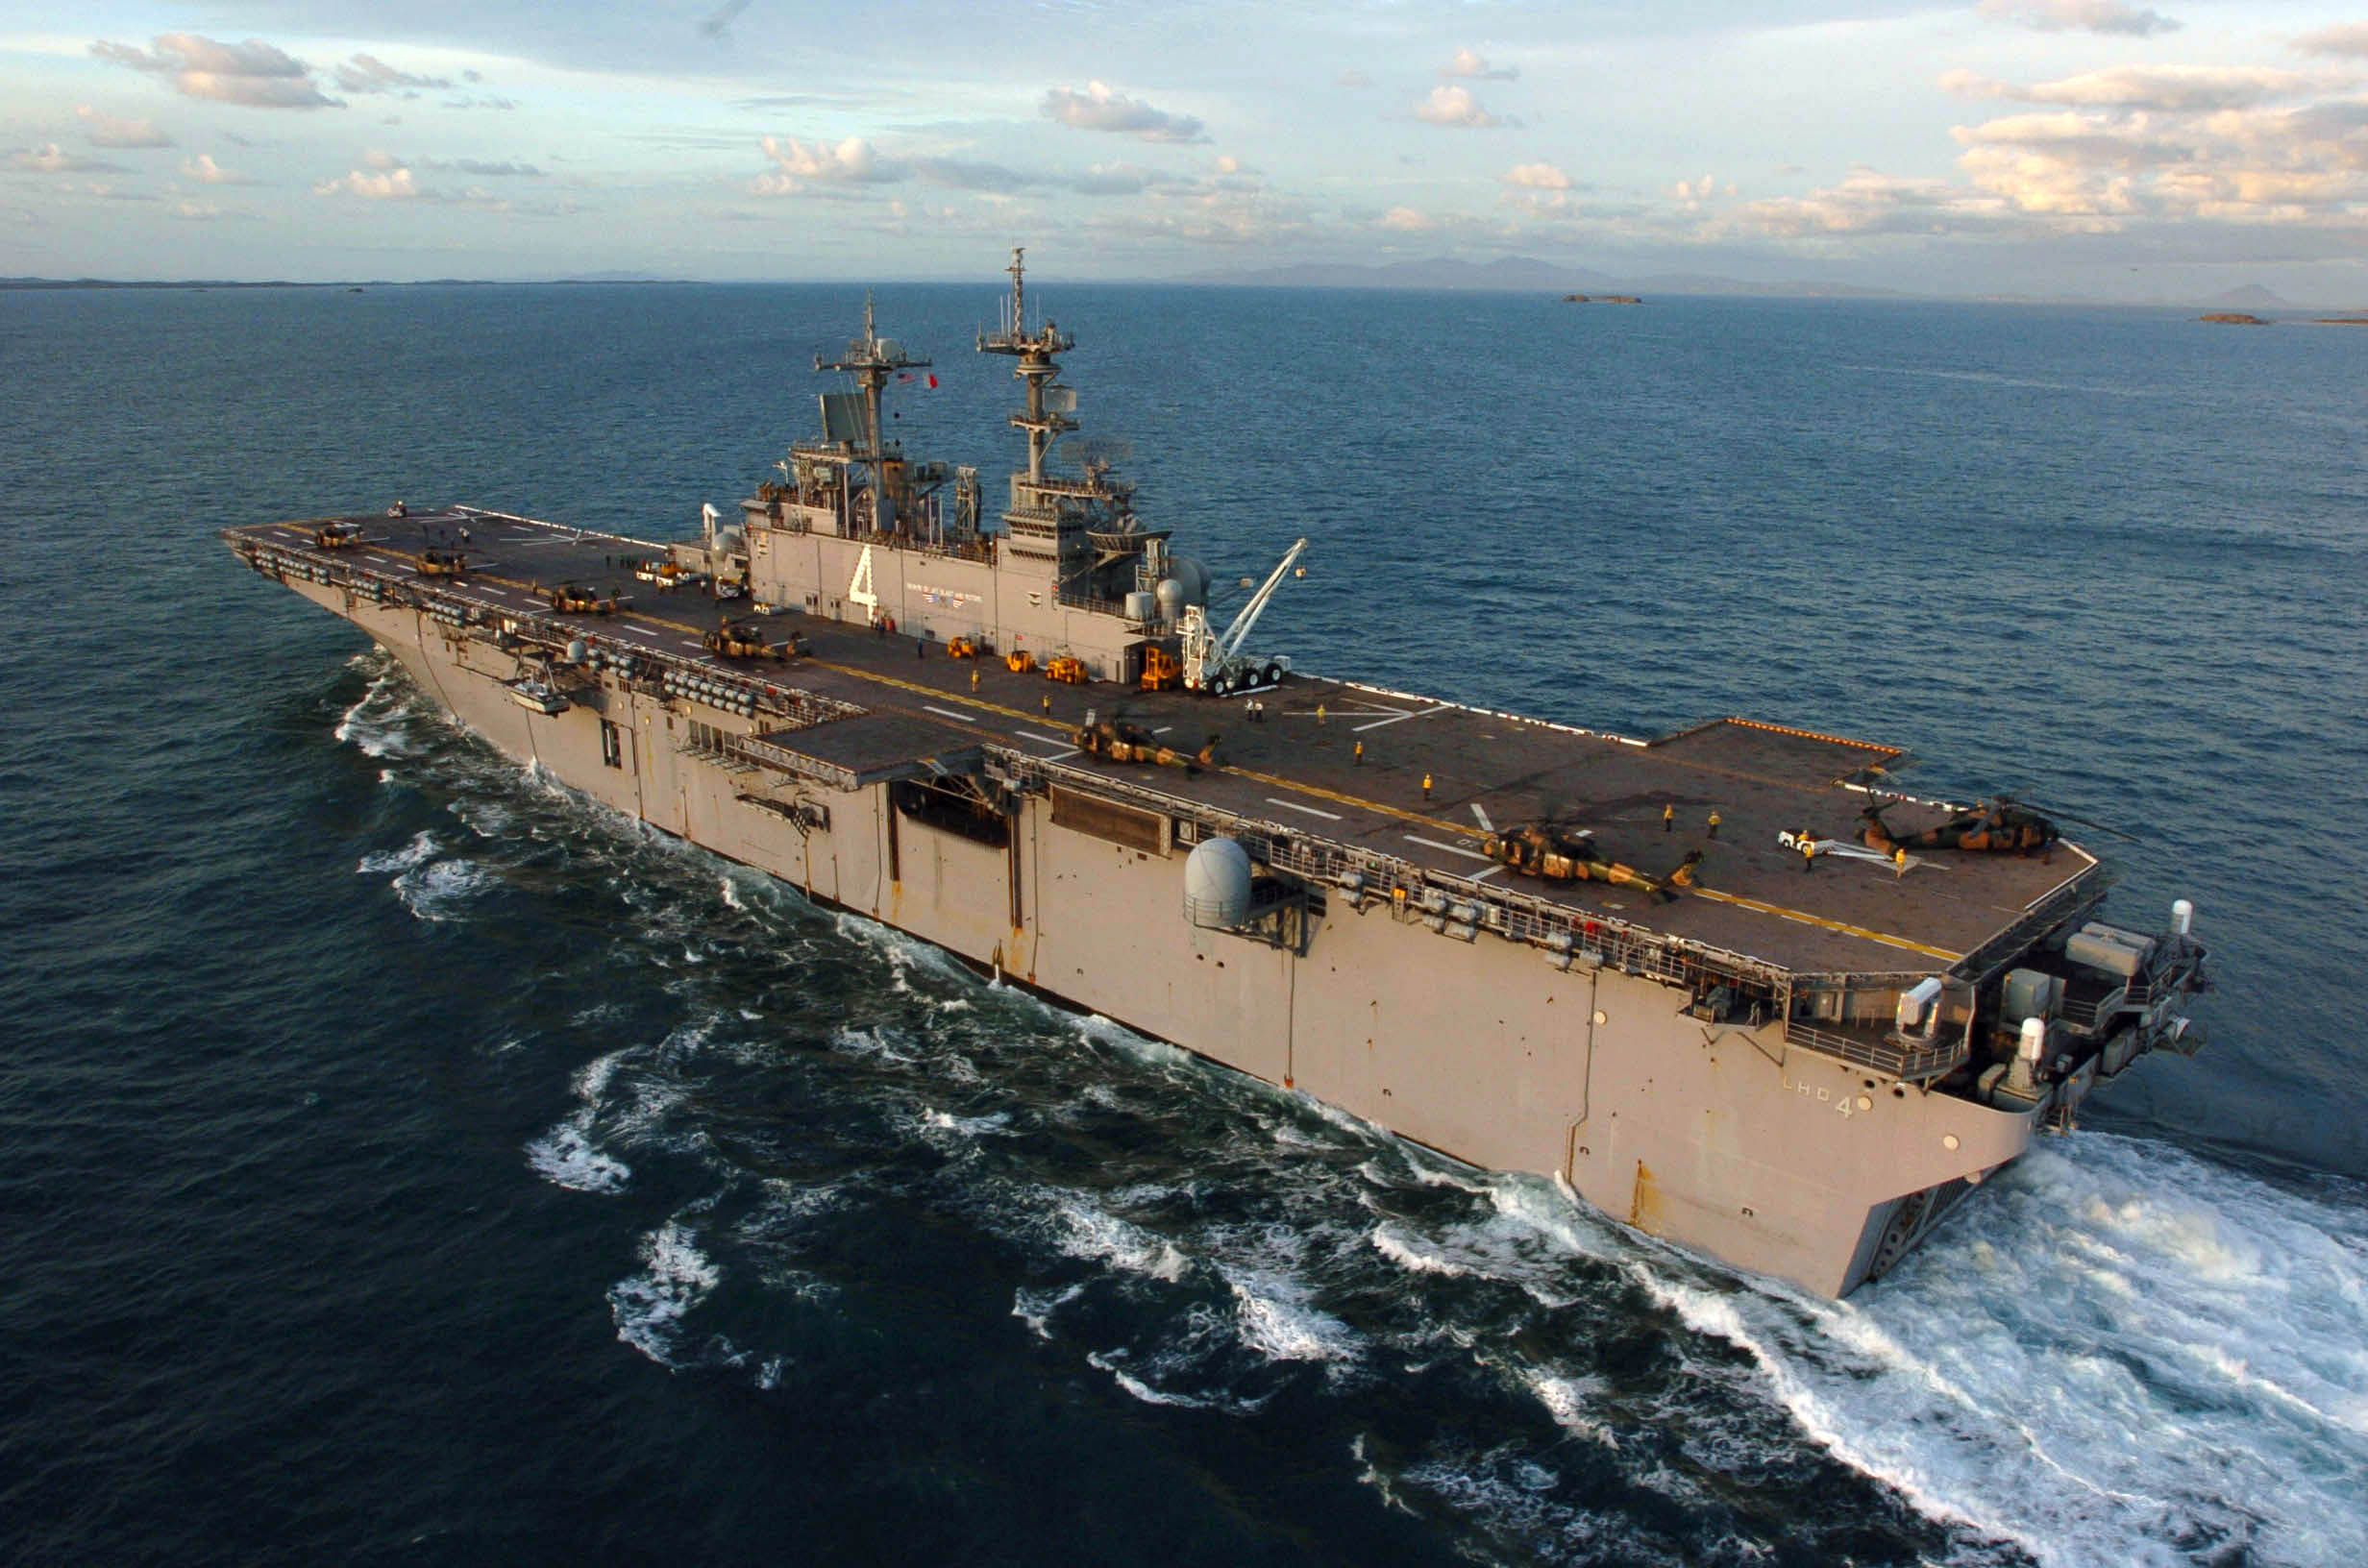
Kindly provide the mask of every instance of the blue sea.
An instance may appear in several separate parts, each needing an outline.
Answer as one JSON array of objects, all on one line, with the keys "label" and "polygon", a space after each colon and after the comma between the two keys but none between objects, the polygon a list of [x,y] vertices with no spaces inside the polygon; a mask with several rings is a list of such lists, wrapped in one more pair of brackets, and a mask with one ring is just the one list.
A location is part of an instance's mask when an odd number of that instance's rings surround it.
[{"label": "blue sea", "polygon": [[[1086,432],[1129,441],[1140,512],[1231,580],[1314,541],[1263,627],[1306,668],[1643,736],[1730,712],[1908,746],[1927,794],[2011,792],[2071,816],[2121,871],[2113,916],[2150,929],[2184,895],[2216,957],[2200,1059],[2150,1058],[1963,1209],[1896,1274],[1838,1306],[1641,1238],[1524,1179],[1478,1174],[1117,1027],[990,984],[924,946],[591,806],[452,728],[355,629],[244,572],[214,536],[225,525],[453,500],[658,537],[748,492],[814,419],[812,356],[860,325],[852,287],[509,286],[0,293],[0,1560],[40,1564],[783,1562],[2357,1564],[2368,1552],[2368,334],[2292,324],[2245,331],[2141,310],[1701,299],[1584,308],[1542,298],[1048,285],[1033,294],[1069,331]],[[970,352],[998,308],[996,255],[974,288],[880,285],[880,322],[936,370],[893,402],[908,447],[1000,477],[1016,453],[1007,366]]]}]

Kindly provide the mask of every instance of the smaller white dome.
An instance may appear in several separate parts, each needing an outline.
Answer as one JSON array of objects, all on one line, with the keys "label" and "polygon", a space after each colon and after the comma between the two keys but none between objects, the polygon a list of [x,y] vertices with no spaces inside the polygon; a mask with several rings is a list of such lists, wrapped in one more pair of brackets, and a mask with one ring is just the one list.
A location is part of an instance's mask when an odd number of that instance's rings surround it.
[{"label": "smaller white dome", "polygon": [[1206,929],[1233,929],[1243,924],[1249,916],[1253,876],[1251,860],[1243,845],[1233,839],[1221,837],[1204,841],[1191,851],[1184,870],[1184,915],[1193,925]]}]

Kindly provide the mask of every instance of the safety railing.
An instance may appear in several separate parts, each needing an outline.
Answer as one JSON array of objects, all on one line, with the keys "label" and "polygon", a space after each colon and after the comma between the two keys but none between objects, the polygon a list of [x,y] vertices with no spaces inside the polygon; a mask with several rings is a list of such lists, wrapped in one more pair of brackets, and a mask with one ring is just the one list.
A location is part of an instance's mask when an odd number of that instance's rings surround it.
[{"label": "safety railing", "polygon": [[1968,1058],[1970,1047],[1962,1036],[1925,1042],[1892,1033],[1856,1033],[1822,1027],[1798,1019],[1787,1018],[1784,1024],[1786,1043],[1868,1070],[1899,1082],[1921,1082],[1941,1076],[1961,1066]]}]

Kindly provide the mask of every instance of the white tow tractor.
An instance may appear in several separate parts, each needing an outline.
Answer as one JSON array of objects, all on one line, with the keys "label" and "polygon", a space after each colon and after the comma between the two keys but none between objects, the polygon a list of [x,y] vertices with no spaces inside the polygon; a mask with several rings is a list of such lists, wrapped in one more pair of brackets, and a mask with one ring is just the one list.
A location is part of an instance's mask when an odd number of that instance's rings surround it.
[{"label": "white tow tractor", "polygon": [[1306,550],[1309,541],[1302,536],[1288,550],[1282,560],[1221,634],[1211,631],[1204,606],[1191,604],[1184,609],[1181,630],[1183,684],[1188,689],[1221,698],[1275,685],[1290,669],[1290,659],[1280,656],[1259,657],[1246,653],[1243,648],[1261,614]]}]

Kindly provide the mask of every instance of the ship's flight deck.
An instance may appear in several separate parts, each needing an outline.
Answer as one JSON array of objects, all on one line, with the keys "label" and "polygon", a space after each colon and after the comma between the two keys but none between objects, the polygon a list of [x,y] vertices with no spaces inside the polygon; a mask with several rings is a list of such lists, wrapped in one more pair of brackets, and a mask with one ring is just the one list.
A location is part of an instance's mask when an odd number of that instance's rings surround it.
[{"label": "ship's flight deck", "polygon": [[[1906,870],[1857,847],[1862,813],[1903,755],[1896,747],[1725,718],[1646,743],[1298,673],[1247,698],[1062,682],[1007,670],[999,658],[953,659],[935,642],[777,607],[760,615],[749,600],[718,600],[702,586],[667,588],[637,577],[636,564],[666,558],[666,546],[472,509],[349,518],[358,535],[332,550],[318,548],[322,521],[255,527],[238,535],[340,568],[661,656],[749,675],[855,709],[796,732],[795,745],[864,779],[960,769],[987,747],[1132,784],[1294,833],[1399,859],[1443,876],[1508,889],[1804,974],[1878,974],[1952,965],[2104,872],[2084,850],[2061,842],[2047,855],[1911,855]],[[1692,884],[1666,900],[1626,886],[1525,878],[1483,851],[1490,832],[1542,818],[1590,832],[1608,858],[1659,880],[1699,850]],[[1198,770],[1108,764],[1078,754],[1074,731],[1092,716],[1118,717],[1184,753],[1216,740],[1215,765]],[[724,620],[759,623],[775,644],[801,635],[811,649],[782,662],[735,660],[705,651],[702,639]],[[607,614],[555,612],[549,595],[564,583],[619,605]],[[1944,821],[1950,810],[1903,798],[1888,815],[1907,828]],[[423,563],[457,553],[461,575],[424,575]],[[1827,848],[1809,858],[1794,847],[1803,835]]]}]

